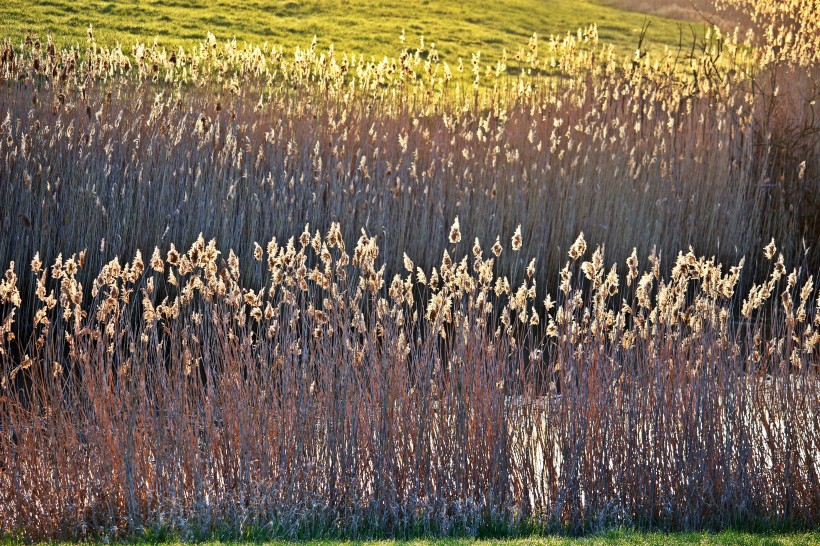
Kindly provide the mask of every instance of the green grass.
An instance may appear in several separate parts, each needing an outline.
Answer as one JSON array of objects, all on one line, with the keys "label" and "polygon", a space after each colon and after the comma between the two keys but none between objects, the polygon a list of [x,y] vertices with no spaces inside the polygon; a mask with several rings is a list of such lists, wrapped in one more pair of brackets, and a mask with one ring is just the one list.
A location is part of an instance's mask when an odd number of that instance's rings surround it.
[{"label": "green grass", "polygon": [[[702,533],[668,534],[658,533],[612,532],[604,534],[580,538],[557,537],[553,536],[519,539],[481,540],[451,539],[438,539],[402,542],[394,541],[347,543],[332,541],[319,541],[306,543],[310,546],[338,546],[344,545],[381,546],[606,546],[610,545],[675,546],[703,545],[762,546],[806,546],[820,544],[820,533],[792,534],[753,534],[734,532],[724,532],[717,534]],[[286,543],[279,543],[271,546],[286,546]]]},{"label": "green grass", "polygon": [[116,41],[129,46],[137,41],[150,42],[156,37],[161,44],[191,46],[201,41],[209,30],[220,40],[235,38],[239,41],[305,47],[317,35],[321,48],[333,43],[339,52],[384,56],[400,52],[399,35],[405,30],[409,47],[415,47],[423,34],[428,45],[433,41],[445,61],[456,62],[459,56],[468,61],[471,53],[481,50],[483,59],[494,61],[506,47],[513,65],[515,53],[536,31],[543,40],[552,35],[576,31],[580,26],[597,23],[602,41],[613,44],[624,54],[634,51],[644,19],[651,22],[646,39],[653,48],[677,47],[681,29],[691,41],[690,24],[609,7],[585,0],[496,0],[478,3],[467,0],[135,0],[42,0],[38,1],[4,0],[0,5],[0,35],[19,40],[27,30],[42,35],[52,33],[61,45],[86,43],[86,28],[92,23],[98,43],[113,45]]},{"label": "green grass", "polygon": [[[404,541],[358,541],[350,542],[330,540],[299,542],[267,542],[261,543],[271,546],[366,546],[607,546],[611,545],[674,546],[708,545],[731,546],[811,546],[820,544],[820,533],[815,532],[792,534],[754,534],[730,531],[715,534],[707,533],[676,533],[672,534],[629,532],[613,532],[581,538],[574,538],[551,536],[522,539],[480,540],[458,539],[439,539]],[[154,540],[150,542],[126,542],[130,546],[147,546],[157,544]],[[205,542],[202,546],[230,544],[241,544],[238,542]],[[0,544],[13,545],[14,541],[0,540]],[[184,544],[179,542],[159,542],[163,544]],[[52,543],[69,545],[75,543]]]}]

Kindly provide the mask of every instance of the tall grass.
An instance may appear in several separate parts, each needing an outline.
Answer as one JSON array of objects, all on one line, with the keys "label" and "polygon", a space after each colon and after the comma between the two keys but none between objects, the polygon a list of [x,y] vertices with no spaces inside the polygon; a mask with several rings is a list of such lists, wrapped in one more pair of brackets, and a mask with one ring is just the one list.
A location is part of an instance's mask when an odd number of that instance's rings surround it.
[{"label": "tall grass", "polygon": [[[736,526],[814,525],[818,515],[818,436],[820,317],[815,307],[820,293],[803,272],[787,274],[779,257],[765,282],[743,295],[734,293],[743,264],[725,271],[713,261],[681,253],[667,276],[654,256],[645,272],[630,258],[624,275],[606,267],[601,247],[589,256],[582,237],[572,246],[558,293],[537,300],[533,267],[513,284],[497,273],[496,254],[525,252],[499,241],[488,251],[464,241],[453,245],[435,270],[423,271],[406,258],[406,274],[385,280],[375,237],[363,234],[349,251],[336,225],[324,237],[307,231],[280,247],[275,241],[255,252],[264,282],[243,287],[237,258],[200,238],[186,254],[172,251],[106,264],[90,288],[91,305],[81,304],[87,289],[77,282],[79,256],[46,267],[36,261],[21,280],[9,269],[0,291],[6,324],[12,324],[23,305],[18,286],[34,286],[32,339],[19,346],[5,329],[1,362],[0,514],[4,532],[39,537],[117,536],[151,529],[195,538],[216,532],[285,537],[439,533],[495,534],[551,529],[581,530],[619,524],[685,529]],[[733,300],[742,301],[742,316],[734,321],[731,312]]]},{"label": "tall grass", "polygon": [[655,248],[666,257],[692,246],[725,262],[745,256],[757,264],[761,247],[774,236],[792,263],[801,251],[800,238],[815,236],[819,209],[804,190],[817,191],[819,147],[812,101],[797,92],[772,97],[750,73],[750,53],[723,36],[713,36],[699,55],[617,61],[592,29],[546,45],[535,40],[509,64],[530,75],[487,74],[478,59],[461,73],[437,63],[435,51],[406,50],[399,59],[373,63],[309,49],[289,60],[278,52],[207,42],[191,53],[135,47],[132,55],[105,50],[51,52],[50,46],[35,41],[17,51],[7,44],[3,69],[8,82],[2,97],[6,119],[0,122],[3,185],[10,189],[0,211],[9,236],[0,248],[2,262],[27,263],[38,250],[45,261],[106,242],[104,253],[89,266],[96,271],[106,260],[163,242],[190,245],[200,231],[247,257],[251,241],[285,236],[305,222],[325,231],[332,221],[340,221],[351,239],[362,225],[379,235],[392,272],[405,251],[423,266],[433,266],[446,246],[447,218],[461,217],[466,238],[487,240],[521,225],[524,240],[537,254],[553,282],[564,252],[580,230],[606,246],[609,256],[622,262],[636,245],[643,256]]},{"label": "tall grass", "polygon": [[[207,41],[190,51],[135,44],[130,53],[98,47],[89,28],[88,49],[61,50],[35,36],[0,50],[0,188],[0,262],[9,264],[0,293],[0,532],[45,538],[127,534],[158,528],[191,537],[256,530],[263,536],[485,534],[551,529],[581,530],[616,524],[687,529],[734,526],[817,525],[820,499],[817,276],[818,166],[816,63],[771,41],[755,42],[716,30],[690,49],[618,60],[592,27],[556,40],[533,39],[515,55],[486,67],[477,53],[467,66],[450,67],[424,45],[378,61],[309,48],[286,57],[281,50]],[[582,231],[600,247],[588,253]]]}]

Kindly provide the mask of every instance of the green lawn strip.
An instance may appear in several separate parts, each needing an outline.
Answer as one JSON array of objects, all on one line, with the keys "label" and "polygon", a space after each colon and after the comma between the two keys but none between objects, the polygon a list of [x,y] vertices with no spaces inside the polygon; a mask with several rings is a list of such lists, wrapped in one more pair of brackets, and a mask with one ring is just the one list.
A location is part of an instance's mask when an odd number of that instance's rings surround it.
[{"label": "green lawn strip", "polygon": [[[550,536],[521,539],[478,540],[456,539],[436,539],[402,542],[398,541],[366,542],[350,542],[320,541],[307,543],[316,546],[339,546],[343,544],[353,546],[496,546],[597,546],[620,545],[672,546],[681,545],[774,546],[807,546],[820,544],[820,533],[788,534],[756,534],[728,531],[715,534],[709,533],[678,533],[666,534],[662,533],[624,532],[619,531],[578,538]],[[286,546],[286,543],[271,543],[280,546]]]},{"label": "green lawn strip", "polygon": [[[519,539],[497,539],[480,540],[439,538],[405,541],[359,541],[315,540],[303,542],[269,541],[258,543],[270,546],[464,546],[607,546],[611,545],[674,546],[707,545],[730,546],[815,546],[820,545],[820,532],[788,533],[753,533],[730,531],[715,533],[702,532],[698,533],[666,533],[627,531],[615,531],[578,538],[557,536],[548,536]],[[175,541],[164,542],[148,541],[129,541],[120,543],[130,546],[146,546],[158,544],[173,545],[182,545],[187,543]],[[224,542],[211,541],[196,543],[204,546],[233,545],[244,544],[241,542]],[[23,543],[8,538],[0,540],[0,545],[11,546]],[[54,546],[70,546],[80,543],[66,542],[45,543]],[[83,544],[104,544],[92,541]]]},{"label": "green lawn strip", "polygon": [[666,47],[677,49],[682,34],[685,46],[691,44],[693,30],[701,32],[702,26],[614,8],[583,0],[496,0],[479,4],[465,0],[157,0],[144,1],[46,0],[38,1],[6,0],[0,3],[0,35],[19,41],[26,31],[53,35],[60,45],[86,44],[86,30],[91,23],[98,43],[109,46],[117,42],[129,47],[139,41],[150,43],[156,38],[161,45],[190,47],[199,43],[210,30],[220,41],[236,38],[238,42],[283,46],[288,51],[296,46],[307,47],[315,34],[322,49],[333,43],[338,52],[380,57],[397,55],[402,49],[399,37],[404,29],[408,47],[416,47],[423,34],[427,46],[434,42],[442,59],[454,65],[460,56],[468,64],[472,53],[482,51],[482,61],[495,62],[506,48],[511,67],[516,53],[536,31],[540,40],[548,40],[551,34],[562,35],[593,23],[597,24],[602,42],[613,44],[621,54],[627,55],[635,50],[643,25],[649,23],[645,44],[659,52]]}]

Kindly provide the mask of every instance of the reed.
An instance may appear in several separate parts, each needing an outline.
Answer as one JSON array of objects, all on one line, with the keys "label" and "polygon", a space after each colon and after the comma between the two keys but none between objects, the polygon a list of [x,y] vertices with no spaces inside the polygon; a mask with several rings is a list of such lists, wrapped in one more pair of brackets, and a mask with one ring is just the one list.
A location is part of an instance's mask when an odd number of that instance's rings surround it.
[{"label": "reed", "polygon": [[137,44],[129,51],[98,46],[89,27],[87,49],[61,49],[35,36],[0,47],[0,223],[0,262],[8,266],[0,284],[0,534],[38,538],[121,537],[162,531],[185,536],[350,537],[581,531],[619,525],[670,529],[817,526],[820,485],[818,254],[820,155],[816,109],[817,48],[790,45],[817,23],[815,3],[788,3],[800,19],[796,35],[777,10],[754,16],[778,24],[746,37],[714,29],[689,49],[619,58],[591,27],[549,41],[534,35],[515,55],[487,66],[476,53],[470,63],[451,67],[424,44],[378,61],[310,47],[286,56],[281,49],[207,40],[188,50]]},{"label": "reed", "polygon": [[[38,538],[128,535],[160,530],[190,538],[247,535],[276,537],[518,533],[539,530],[581,531],[621,525],[674,529],[814,525],[818,516],[819,292],[806,272],[787,272],[773,243],[765,251],[772,261],[768,278],[745,294],[735,293],[744,264],[725,270],[713,260],[680,253],[667,275],[655,255],[645,271],[632,256],[623,275],[607,265],[601,246],[590,255],[582,235],[571,247],[558,291],[543,298],[536,290],[534,264],[512,281],[498,273],[497,254],[526,252],[496,241],[493,251],[455,241],[435,269],[424,271],[404,257],[406,273],[385,279],[376,237],[363,233],[349,251],[336,223],[325,236],[307,229],[297,238],[256,246],[255,260],[264,282],[243,286],[238,257],[201,238],[186,252],[156,250],[147,264],[141,256],[105,264],[89,288],[76,281],[86,255],[60,259],[49,267],[36,260],[20,280],[11,267],[0,285],[3,332],[0,359],[0,520],[3,532]],[[30,341],[14,337],[14,325],[26,307],[35,315]],[[33,301],[24,308],[19,286],[35,285]],[[734,301],[743,303],[739,318],[731,316]]]}]

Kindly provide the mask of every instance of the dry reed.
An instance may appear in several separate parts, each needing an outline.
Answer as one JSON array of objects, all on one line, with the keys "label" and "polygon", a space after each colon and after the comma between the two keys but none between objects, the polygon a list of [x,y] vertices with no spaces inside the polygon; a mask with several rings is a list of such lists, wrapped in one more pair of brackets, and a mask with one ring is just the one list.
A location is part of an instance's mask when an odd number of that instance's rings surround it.
[{"label": "dry reed", "polygon": [[[549,529],[581,530],[616,524],[685,529],[747,525],[817,525],[820,506],[818,261],[815,247],[820,221],[816,62],[810,49],[777,37],[753,42],[715,29],[690,50],[618,60],[592,27],[560,38],[533,39],[512,58],[484,67],[479,56],[452,68],[431,48],[404,49],[398,58],[371,60],[308,48],[288,57],[279,49],[206,41],[188,52],[137,43],[129,53],[97,46],[90,28],[88,48],[60,50],[36,37],[0,47],[0,222],[0,263],[9,264],[0,289],[0,533],[40,537],[122,536],[158,528],[193,538],[215,534],[289,537],[510,533]],[[581,231],[601,246],[590,254]]]},{"label": "dry reed", "polygon": [[[749,525],[814,525],[818,516],[820,369],[820,293],[806,272],[787,272],[772,243],[765,252],[772,258],[769,278],[743,295],[735,293],[743,263],[726,271],[713,260],[681,253],[666,276],[656,255],[645,272],[631,256],[624,275],[607,266],[600,246],[590,256],[582,236],[571,247],[558,292],[541,299],[532,265],[514,282],[497,274],[496,257],[479,245],[453,244],[436,269],[424,271],[405,256],[406,273],[386,280],[375,237],[363,233],[349,252],[336,223],[324,237],[307,229],[299,237],[258,247],[255,258],[265,281],[245,288],[237,258],[201,238],[184,254],[174,248],[105,265],[89,288],[76,281],[84,256],[62,258],[48,268],[37,259],[19,280],[11,267],[0,286],[4,325],[0,359],[0,520],[3,532],[34,537],[120,536],[159,528],[191,538],[222,532],[229,536],[415,535],[421,533],[511,533],[540,529],[580,530],[618,524],[684,529]],[[23,305],[19,286],[34,285],[32,339],[18,340],[12,332]],[[732,318],[733,301],[743,303],[740,317]]]}]

